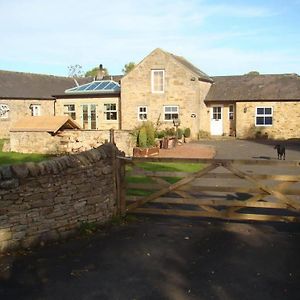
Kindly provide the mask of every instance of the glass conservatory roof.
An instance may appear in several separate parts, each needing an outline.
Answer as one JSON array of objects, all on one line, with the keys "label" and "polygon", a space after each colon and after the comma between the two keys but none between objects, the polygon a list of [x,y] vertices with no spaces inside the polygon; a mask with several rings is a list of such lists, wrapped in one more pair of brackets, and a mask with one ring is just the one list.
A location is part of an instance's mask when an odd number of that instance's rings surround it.
[{"label": "glass conservatory roof", "polygon": [[110,80],[102,80],[98,81],[95,81],[82,85],[71,88],[66,90],[65,93],[70,94],[79,94],[86,93],[84,94],[95,93],[116,93],[120,92],[120,84],[114,81]]}]

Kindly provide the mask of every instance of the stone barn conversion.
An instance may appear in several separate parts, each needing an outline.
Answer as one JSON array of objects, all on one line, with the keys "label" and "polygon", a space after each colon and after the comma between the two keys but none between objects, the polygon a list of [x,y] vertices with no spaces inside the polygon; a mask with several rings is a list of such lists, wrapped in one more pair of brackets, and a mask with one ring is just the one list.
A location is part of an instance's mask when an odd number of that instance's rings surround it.
[{"label": "stone barn conversion", "polygon": [[[19,120],[26,116],[52,116],[56,115],[55,110],[55,99],[52,95],[62,93],[69,88],[74,87],[75,83],[72,78],[63,77],[48,75],[33,74],[27,73],[4,71],[0,71],[0,105],[3,104],[7,106],[9,110],[0,115],[0,137],[8,137],[10,128]],[[89,79],[83,78],[78,81],[85,84]]]},{"label": "stone barn conversion", "polygon": [[[128,133],[138,125],[147,120],[151,121],[161,129],[173,127],[173,119],[180,119],[180,128],[190,128],[193,139],[203,136],[235,136],[239,138],[257,138],[261,137],[279,139],[300,138],[300,77],[296,74],[281,74],[261,75],[254,73],[237,76],[209,76],[184,58],[170,53],[158,48],[153,51],[140,62],[131,72],[124,76],[102,76],[100,67],[98,78],[80,78],[75,80],[71,78],[4,71],[0,71],[0,107],[2,107],[0,117],[0,137],[9,137],[9,131],[15,124],[19,120],[25,116],[68,116],[76,122],[80,127],[79,131],[86,132],[81,138],[88,136],[95,140],[101,132],[112,128],[120,132],[128,132],[121,139],[129,139]],[[123,145],[130,142],[122,140]]]}]

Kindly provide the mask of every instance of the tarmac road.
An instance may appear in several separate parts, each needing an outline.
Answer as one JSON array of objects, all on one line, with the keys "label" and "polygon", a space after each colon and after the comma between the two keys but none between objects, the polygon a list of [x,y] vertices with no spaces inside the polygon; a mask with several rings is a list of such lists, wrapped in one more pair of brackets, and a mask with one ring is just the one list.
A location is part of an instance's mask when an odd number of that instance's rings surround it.
[{"label": "tarmac road", "polygon": [[[0,256],[0,300],[30,300],[41,299],[70,300],[101,299],[106,300],[161,300],[204,300],[208,299],[227,300],[298,300],[300,293],[300,224],[245,223],[166,217],[140,217],[126,224],[103,229],[92,236],[71,239],[67,242],[54,244],[18,253]],[[214,145],[217,150],[217,158],[228,158],[253,159],[260,156],[260,159],[276,159],[276,152],[271,145],[245,141],[217,141],[205,141],[206,144]],[[297,145],[287,149],[287,159],[299,160],[300,152]]]},{"label": "tarmac road", "polygon": [[21,254],[1,257],[0,290],[0,299],[53,299],[57,300],[98,299],[118,300],[151,299],[187,300],[191,299],[248,300],[298,300],[300,293],[300,236],[299,225],[246,224],[178,218],[153,217],[145,219],[141,218],[128,224],[111,228],[105,231],[101,231],[91,237],[71,240],[61,244],[50,245]]}]

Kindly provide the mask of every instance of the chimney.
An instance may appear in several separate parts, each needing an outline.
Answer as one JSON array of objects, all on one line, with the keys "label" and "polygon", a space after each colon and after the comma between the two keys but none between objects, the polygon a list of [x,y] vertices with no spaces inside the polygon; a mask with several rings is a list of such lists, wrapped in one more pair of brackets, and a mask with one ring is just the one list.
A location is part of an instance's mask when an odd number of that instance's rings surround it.
[{"label": "chimney", "polygon": [[99,70],[97,71],[97,75],[96,79],[98,80],[102,80],[105,74],[105,72],[103,68],[103,66],[101,63],[99,66]]}]

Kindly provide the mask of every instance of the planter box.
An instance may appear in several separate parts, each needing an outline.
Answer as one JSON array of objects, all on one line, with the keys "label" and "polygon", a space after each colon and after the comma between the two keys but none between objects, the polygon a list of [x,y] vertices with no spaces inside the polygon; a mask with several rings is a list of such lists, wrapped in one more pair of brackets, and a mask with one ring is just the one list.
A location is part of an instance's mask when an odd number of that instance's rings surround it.
[{"label": "planter box", "polygon": [[137,147],[133,148],[133,156],[136,157],[145,157],[154,156],[159,154],[159,147],[146,148],[142,148]]}]

